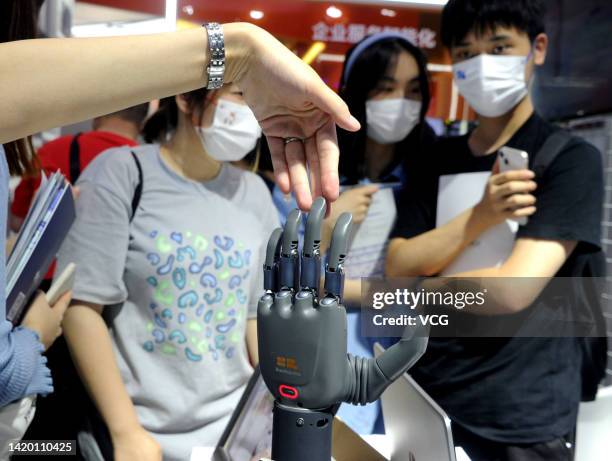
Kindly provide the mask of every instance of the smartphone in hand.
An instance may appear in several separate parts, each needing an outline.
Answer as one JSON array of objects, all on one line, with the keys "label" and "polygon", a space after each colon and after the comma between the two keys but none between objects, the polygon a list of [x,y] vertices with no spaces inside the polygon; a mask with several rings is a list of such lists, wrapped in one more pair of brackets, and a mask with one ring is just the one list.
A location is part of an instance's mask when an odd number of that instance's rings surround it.
[{"label": "smartphone in hand", "polygon": [[[502,173],[513,170],[528,169],[529,161],[529,156],[527,152],[517,149],[505,146],[498,151],[498,156],[500,173]],[[513,219],[521,225],[526,225],[528,220],[526,216],[524,217]]]}]

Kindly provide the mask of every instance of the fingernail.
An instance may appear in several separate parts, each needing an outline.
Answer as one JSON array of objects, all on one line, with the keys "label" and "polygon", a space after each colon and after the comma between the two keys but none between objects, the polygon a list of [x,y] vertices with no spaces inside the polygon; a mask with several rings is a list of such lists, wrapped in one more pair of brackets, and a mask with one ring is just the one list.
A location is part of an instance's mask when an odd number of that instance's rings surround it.
[{"label": "fingernail", "polygon": [[361,128],[361,124],[360,123],[352,114],[349,120],[350,124],[354,126],[356,130],[359,130]]}]

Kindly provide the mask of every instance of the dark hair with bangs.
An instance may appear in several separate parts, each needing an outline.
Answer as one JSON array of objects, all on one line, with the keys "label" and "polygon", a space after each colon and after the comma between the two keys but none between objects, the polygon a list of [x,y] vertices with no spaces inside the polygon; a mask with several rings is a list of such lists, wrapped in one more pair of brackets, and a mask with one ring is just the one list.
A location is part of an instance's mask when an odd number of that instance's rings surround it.
[{"label": "dark hair with bangs", "polygon": [[513,28],[528,35],[529,39],[533,41],[537,35],[545,31],[544,20],[545,9],[542,0],[449,0],[442,12],[441,39],[444,45],[449,48],[459,43],[472,31],[477,35],[499,26]]},{"label": "dark hair with bangs", "polygon": [[[391,66],[395,65],[398,55],[402,52],[406,52],[414,58],[419,70],[419,85],[422,97],[422,106],[418,124],[405,139],[396,144],[396,154],[408,156],[418,150],[414,144],[420,145],[430,129],[427,125],[425,118],[430,102],[430,93],[426,58],[422,51],[405,39],[395,38],[386,38],[374,43],[363,51],[355,61],[348,76],[346,70],[346,64],[359,43],[352,47],[346,54],[345,67],[342,72],[343,78],[343,85],[340,90],[340,95],[347,104],[351,112],[359,121],[364,128],[367,124],[366,115],[366,101],[371,90],[375,89],[378,83],[386,74]],[[364,177],[365,161],[366,129],[354,133],[338,129],[338,139],[341,153],[339,163],[340,174],[345,177],[348,184],[354,184]],[[406,157],[401,161],[408,161]]]}]

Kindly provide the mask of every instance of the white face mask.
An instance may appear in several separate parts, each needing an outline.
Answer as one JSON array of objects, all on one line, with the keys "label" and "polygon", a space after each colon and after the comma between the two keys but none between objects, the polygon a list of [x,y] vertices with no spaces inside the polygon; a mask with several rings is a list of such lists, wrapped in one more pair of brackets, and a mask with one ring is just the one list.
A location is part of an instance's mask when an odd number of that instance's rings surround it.
[{"label": "white face mask", "polygon": [[398,99],[366,100],[367,136],[373,140],[381,144],[389,144],[396,143],[404,139],[413,129],[419,123],[422,102],[402,98]]},{"label": "white face mask", "polygon": [[195,127],[198,133],[206,152],[213,158],[219,161],[239,161],[255,148],[257,142],[261,135],[261,129],[251,109],[247,106],[220,98],[217,103],[212,124],[208,127]]},{"label": "white face mask", "polygon": [[453,65],[453,71],[454,79],[460,93],[479,115],[487,117],[495,117],[500,116],[508,112],[518,104],[528,93],[525,77],[525,72],[528,56],[502,56],[483,54]]}]

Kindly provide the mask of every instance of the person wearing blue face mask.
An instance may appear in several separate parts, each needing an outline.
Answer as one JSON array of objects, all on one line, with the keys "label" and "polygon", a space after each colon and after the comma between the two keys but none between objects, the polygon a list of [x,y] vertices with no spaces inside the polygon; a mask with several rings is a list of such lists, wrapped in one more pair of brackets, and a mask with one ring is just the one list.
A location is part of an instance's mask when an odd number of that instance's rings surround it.
[{"label": "person wearing blue face mask", "polygon": [[[539,297],[547,283],[556,277],[596,277],[605,276],[605,260],[601,247],[601,227],[603,195],[603,169],[601,156],[595,147],[570,135],[537,116],[528,89],[536,67],[544,64],[548,41],[544,28],[544,4],[538,0],[450,0],[442,12],[442,38],[451,55],[455,82],[460,93],[477,113],[478,126],[467,135],[439,140],[432,149],[429,165],[417,182],[409,184],[400,204],[402,210],[389,247],[386,272],[390,277],[439,275],[501,279],[494,296],[505,301],[473,312],[473,322],[499,326],[510,319],[527,318],[523,328],[535,327],[534,309],[553,309],[565,321],[570,321],[578,311],[586,307],[597,324],[602,308],[579,289],[571,292],[568,303]],[[543,331],[536,337],[513,337],[431,338],[426,353],[410,373],[453,419],[453,439],[474,460],[572,460],[573,440],[579,401],[593,397],[605,366],[605,341],[566,337],[547,337]],[[445,179],[472,181],[481,177],[483,192],[470,204],[443,222],[437,220],[437,211],[458,198],[444,195]],[[501,172],[497,153],[504,145],[529,153],[529,168]],[[493,251],[474,244],[489,230],[501,238],[507,249]],[[526,285],[511,281],[519,277],[540,281]],[[463,258],[468,251],[480,257]]]},{"label": "person wearing blue face mask", "polygon": [[[262,287],[262,257],[270,234],[278,225],[278,217],[268,189],[259,177],[229,164],[242,158],[255,147],[262,133],[258,123],[235,84],[214,91],[202,89],[161,100],[159,109],[144,125],[144,138],[150,143],[137,148],[110,149],[95,159],[81,175],[77,218],[58,257],[58,270],[73,261],[80,269],[74,288],[74,300],[64,320],[64,333],[77,368],[110,433],[110,441],[96,431],[99,446],[116,459],[162,459],[175,460],[188,459],[193,446],[215,446],[257,361],[256,306]],[[101,314],[109,321],[110,333]]]}]

